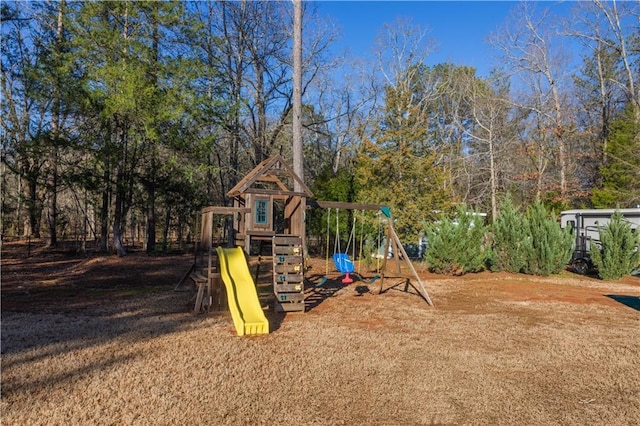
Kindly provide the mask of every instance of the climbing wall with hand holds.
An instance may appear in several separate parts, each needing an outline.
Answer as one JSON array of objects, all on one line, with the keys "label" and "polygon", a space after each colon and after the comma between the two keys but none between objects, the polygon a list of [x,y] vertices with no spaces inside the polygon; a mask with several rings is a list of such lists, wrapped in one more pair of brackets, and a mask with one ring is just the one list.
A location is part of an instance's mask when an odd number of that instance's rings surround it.
[{"label": "climbing wall with hand holds", "polygon": [[303,263],[302,238],[293,236],[275,236],[273,239],[273,261],[274,293],[276,300],[275,305],[277,312],[290,312],[299,311],[304,312],[305,308],[304,297],[304,282]]}]

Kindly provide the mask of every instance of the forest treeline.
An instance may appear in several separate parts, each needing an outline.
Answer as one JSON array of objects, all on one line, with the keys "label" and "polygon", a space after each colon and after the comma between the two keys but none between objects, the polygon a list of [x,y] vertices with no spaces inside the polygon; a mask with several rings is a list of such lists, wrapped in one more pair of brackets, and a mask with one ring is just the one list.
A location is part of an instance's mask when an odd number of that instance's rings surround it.
[{"label": "forest treeline", "polygon": [[[142,241],[149,251],[173,235],[181,242],[197,233],[195,218],[204,205],[229,205],[226,192],[259,162],[277,152],[291,159],[293,4],[288,1],[98,1],[8,1],[1,3],[2,33],[2,237],[45,237],[53,247],[63,238],[97,241],[101,249],[124,253],[126,240]],[[304,2],[303,33],[303,126],[304,178],[319,199],[387,204],[392,207],[401,235],[417,235],[434,215],[462,203],[495,217],[506,194],[518,205],[526,206],[537,200],[556,210],[571,207],[630,207],[640,204],[640,7],[638,2],[606,2],[597,0],[575,2],[571,16],[553,16],[545,3],[521,2],[488,40],[498,53],[492,74],[480,77],[474,68],[448,63],[428,65],[434,46],[420,27],[401,19],[382,28],[376,48],[365,59],[336,55],[331,48],[339,36],[329,18],[321,15],[313,2]]]}]

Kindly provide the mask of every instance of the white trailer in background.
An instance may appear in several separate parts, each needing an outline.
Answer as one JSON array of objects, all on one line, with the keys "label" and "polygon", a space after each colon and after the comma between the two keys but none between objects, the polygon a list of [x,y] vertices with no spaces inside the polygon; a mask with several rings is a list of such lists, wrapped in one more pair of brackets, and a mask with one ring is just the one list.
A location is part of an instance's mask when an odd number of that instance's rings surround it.
[{"label": "white trailer in background", "polygon": [[630,208],[626,209],[586,209],[568,210],[560,213],[561,228],[570,228],[575,238],[575,242],[574,249],[571,261],[573,268],[577,273],[586,274],[592,266],[589,252],[592,244],[596,244],[599,248],[601,246],[599,234],[599,230],[609,223],[613,214],[618,210],[623,216],[624,220],[630,224],[631,228],[639,232],[640,224],[640,208]]}]

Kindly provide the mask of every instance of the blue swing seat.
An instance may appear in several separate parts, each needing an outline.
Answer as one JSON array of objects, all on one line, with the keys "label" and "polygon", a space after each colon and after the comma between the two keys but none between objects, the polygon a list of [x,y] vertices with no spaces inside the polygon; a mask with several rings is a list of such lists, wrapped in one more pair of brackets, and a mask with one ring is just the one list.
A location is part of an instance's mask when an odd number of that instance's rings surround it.
[{"label": "blue swing seat", "polygon": [[336,253],[332,256],[337,269],[342,273],[348,274],[349,273],[353,273],[354,269],[354,264],[346,253]]}]

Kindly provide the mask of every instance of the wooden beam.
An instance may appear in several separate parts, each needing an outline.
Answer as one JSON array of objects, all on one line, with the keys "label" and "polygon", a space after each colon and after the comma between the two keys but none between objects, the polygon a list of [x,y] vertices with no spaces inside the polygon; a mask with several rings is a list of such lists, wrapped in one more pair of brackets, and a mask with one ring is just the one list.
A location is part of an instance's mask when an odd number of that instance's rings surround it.
[{"label": "wooden beam", "polygon": [[230,190],[228,191],[227,195],[231,197],[237,196],[244,192],[249,187],[255,182],[258,177],[266,172],[271,166],[275,164],[278,160],[279,155],[275,156],[264,160],[253,169]]},{"label": "wooden beam", "polygon": [[380,209],[384,205],[372,204],[355,203],[345,202],[327,201],[311,200],[307,200],[307,205],[314,208],[336,208],[352,210],[365,210],[376,211]]},{"label": "wooden beam", "polygon": [[251,236],[275,236],[276,234],[276,232],[275,231],[267,230],[250,230],[246,232],[248,233],[247,234]]},{"label": "wooden beam", "polygon": [[272,168],[265,172],[269,174],[269,175],[278,176],[287,176],[291,177],[287,171],[282,169]]},{"label": "wooden beam", "polygon": [[286,163],[280,154],[276,154],[262,162],[251,171],[230,190],[227,192],[227,196],[234,197],[246,192],[249,192],[250,187],[262,176],[279,174],[283,172],[294,180],[299,183],[303,191],[303,196],[308,197],[312,197],[313,193]]},{"label": "wooden beam", "polygon": [[314,196],[313,192],[309,189],[300,176],[297,175],[291,167],[289,167],[282,157],[278,154],[277,156],[282,160],[280,163],[281,169],[286,170],[291,177],[299,184],[299,188],[303,191],[303,196],[307,198],[310,198]]},{"label": "wooden beam", "polygon": [[202,214],[209,213],[224,215],[232,215],[236,213],[250,213],[251,209],[249,208],[234,207],[214,206],[209,206],[202,209]]},{"label": "wooden beam", "polygon": [[297,196],[304,197],[307,195],[304,193],[297,192],[291,191],[287,191],[270,189],[254,188],[248,188],[244,193],[257,194],[267,195],[282,196]]},{"label": "wooden beam", "polygon": [[[425,301],[431,306],[434,306],[423,283],[414,267],[405,250],[395,230],[391,221],[390,220],[388,224],[389,228],[389,234],[391,238],[394,242],[397,249],[398,250],[394,252],[394,256],[397,256],[397,260],[398,268],[402,257],[405,263],[409,268],[411,272],[412,278],[416,280],[419,286],[416,290],[417,290]],[[380,285],[382,287],[382,280]]]},{"label": "wooden beam", "polygon": [[289,187],[288,189],[284,184],[277,176],[273,175],[263,175],[258,178],[257,181],[260,181],[274,183],[282,190],[285,191],[289,191]]}]

